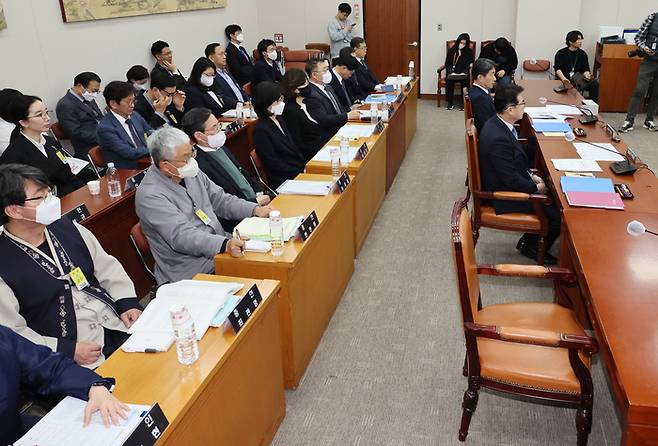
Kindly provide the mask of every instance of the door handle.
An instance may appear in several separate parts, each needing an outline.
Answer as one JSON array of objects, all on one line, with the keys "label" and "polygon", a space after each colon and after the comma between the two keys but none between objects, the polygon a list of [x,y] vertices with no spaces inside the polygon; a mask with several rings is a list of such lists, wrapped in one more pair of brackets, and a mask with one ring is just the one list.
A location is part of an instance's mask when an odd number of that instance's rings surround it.
[{"label": "door handle", "polygon": [[413,47],[418,47],[418,42],[416,41],[409,43],[408,46]]}]

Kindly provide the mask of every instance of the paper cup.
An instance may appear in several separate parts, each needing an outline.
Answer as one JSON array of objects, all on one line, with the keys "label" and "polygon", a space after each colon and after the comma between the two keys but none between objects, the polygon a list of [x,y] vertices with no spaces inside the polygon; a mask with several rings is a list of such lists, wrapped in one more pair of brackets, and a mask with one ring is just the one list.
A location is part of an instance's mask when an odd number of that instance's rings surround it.
[{"label": "paper cup", "polygon": [[94,181],[89,181],[87,184],[91,195],[96,195],[100,194],[100,181],[98,180],[92,180]]}]

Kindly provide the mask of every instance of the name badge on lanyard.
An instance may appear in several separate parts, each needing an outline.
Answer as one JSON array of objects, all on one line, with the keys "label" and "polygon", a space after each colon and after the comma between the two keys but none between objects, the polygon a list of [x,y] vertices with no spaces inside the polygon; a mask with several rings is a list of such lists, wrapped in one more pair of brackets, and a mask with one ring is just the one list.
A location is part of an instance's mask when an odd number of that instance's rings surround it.
[{"label": "name badge on lanyard", "polygon": [[198,208],[196,208],[194,213],[204,224],[210,226],[211,222],[210,218],[207,215],[202,209]]},{"label": "name badge on lanyard", "polygon": [[65,156],[64,155],[60,150],[56,150],[56,154],[59,159],[64,163],[66,162]]},{"label": "name badge on lanyard", "polygon": [[75,285],[77,289],[81,291],[89,285],[89,284],[85,276],[80,267],[76,267],[70,271],[69,276],[71,280]]}]

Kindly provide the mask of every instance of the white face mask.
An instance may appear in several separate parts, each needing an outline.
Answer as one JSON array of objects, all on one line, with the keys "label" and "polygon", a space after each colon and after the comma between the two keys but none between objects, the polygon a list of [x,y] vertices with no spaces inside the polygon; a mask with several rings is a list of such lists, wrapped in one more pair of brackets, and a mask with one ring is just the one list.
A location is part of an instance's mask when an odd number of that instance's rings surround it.
[{"label": "white face mask", "polygon": [[277,60],[277,53],[276,51],[272,51],[267,53],[268,58],[273,61]]},{"label": "white face mask", "polygon": [[208,146],[215,149],[220,148],[225,144],[226,140],[226,136],[224,132],[221,131],[216,134],[212,135],[207,135],[208,142]]},{"label": "white face mask", "polygon": [[241,33],[240,33],[236,35],[236,40],[240,43],[242,43],[244,40],[244,35]]},{"label": "white face mask", "polygon": [[200,81],[200,82],[203,86],[208,87],[212,86],[214,82],[214,77],[212,76],[208,76],[204,74],[204,75],[201,76]]},{"label": "white face mask", "polygon": [[138,90],[145,91],[149,89],[148,83],[143,83],[145,84],[135,84]]},{"label": "white face mask", "polygon": [[332,80],[332,77],[331,72],[328,71],[323,74],[322,81],[325,84],[330,84]]},{"label": "white face mask", "polygon": [[61,218],[61,203],[59,198],[53,195],[50,195],[39,204],[36,208],[35,222],[42,224],[47,226]]},{"label": "white face mask", "polygon": [[98,94],[97,92],[91,92],[85,91],[82,95],[85,100],[90,101],[91,101],[97,98]]},{"label": "white face mask", "polygon": [[279,116],[283,113],[285,107],[285,103],[281,101],[282,102],[276,102],[273,106],[272,104],[271,110],[274,115]]}]

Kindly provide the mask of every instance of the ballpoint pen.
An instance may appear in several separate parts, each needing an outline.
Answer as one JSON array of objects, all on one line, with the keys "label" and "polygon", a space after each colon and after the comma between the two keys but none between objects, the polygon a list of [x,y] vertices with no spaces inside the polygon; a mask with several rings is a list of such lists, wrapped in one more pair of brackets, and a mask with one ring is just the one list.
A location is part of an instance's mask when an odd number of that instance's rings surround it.
[{"label": "ballpoint pen", "polygon": [[[238,229],[236,227],[234,230],[234,238],[237,238],[239,241],[241,238],[241,237]],[[240,246],[241,253],[245,254],[244,253],[244,246]]]}]

